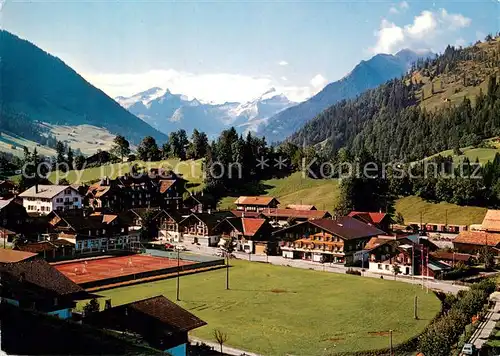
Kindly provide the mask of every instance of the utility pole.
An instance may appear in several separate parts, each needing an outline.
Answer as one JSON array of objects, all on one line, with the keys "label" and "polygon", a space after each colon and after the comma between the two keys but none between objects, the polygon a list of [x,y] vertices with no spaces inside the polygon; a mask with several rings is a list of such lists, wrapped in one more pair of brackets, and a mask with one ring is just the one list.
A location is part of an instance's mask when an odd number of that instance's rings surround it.
[{"label": "utility pole", "polygon": [[390,337],[390,356],[393,356],[393,341],[392,336],[393,330],[391,330],[389,331]]},{"label": "utility pole", "polygon": [[419,296],[415,295],[414,300],[414,319],[417,320],[418,320],[418,297]]},{"label": "utility pole", "polygon": [[179,301],[180,301],[180,295],[179,297],[180,291],[180,250],[181,249],[177,248],[177,283],[176,296],[176,300]]},{"label": "utility pole", "polygon": [[229,290],[229,254],[226,250],[226,290]]}]

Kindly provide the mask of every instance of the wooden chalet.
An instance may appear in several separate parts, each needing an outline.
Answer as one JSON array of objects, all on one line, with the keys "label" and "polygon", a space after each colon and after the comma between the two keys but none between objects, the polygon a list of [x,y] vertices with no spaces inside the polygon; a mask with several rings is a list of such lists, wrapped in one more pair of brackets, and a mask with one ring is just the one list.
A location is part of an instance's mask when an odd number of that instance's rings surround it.
[{"label": "wooden chalet", "polygon": [[364,212],[352,211],[348,216],[352,217],[359,220],[363,222],[374,226],[382,230],[382,231],[389,232],[392,221],[389,215],[385,213],[379,212]]},{"label": "wooden chalet", "polygon": [[267,196],[240,196],[234,203],[236,206],[237,210],[248,211],[257,211],[255,212],[261,211],[267,208],[277,208],[280,202],[276,198]]},{"label": "wooden chalet", "polygon": [[281,241],[280,247],[284,258],[298,258],[316,261],[317,262],[329,262],[350,264],[355,263],[358,257],[356,252],[362,251],[367,242],[373,237],[385,234],[381,230],[351,217],[346,216],[338,219],[327,219],[309,220],[277,231],[273,233],[274,238]]},{"label": "wooden chalet", "polygon": [[[221,239],[232,238],[236,243],[236,250],[251,253],[264,254],[265,244],[271,240],[272,240],[272,233],[273,229],[267,219],[257,218],[235,217],[230,217],[223,220],[216,226],[216,230],[221,233]],[[256,244],[256,242],[263,242],[260,244]]]},{"label": "wooden chalet", "polygon": [[131,337],[138,336],[152,347],[172,355],[181,356],[187,356],[188,332],[192,330],[207,325],[205,322],[163,296],[153,297],[114,307],[109,306],[99,313],[92,313],[84,318],[84,323],[89,324],[95,327],[117,331],[128,334]]}]

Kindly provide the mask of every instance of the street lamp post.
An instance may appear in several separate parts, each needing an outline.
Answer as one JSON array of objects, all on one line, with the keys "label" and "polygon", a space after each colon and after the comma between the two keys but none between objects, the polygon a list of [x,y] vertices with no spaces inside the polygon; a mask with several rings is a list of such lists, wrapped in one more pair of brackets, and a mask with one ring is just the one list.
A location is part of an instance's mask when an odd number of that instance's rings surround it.
[{"label": "street lamp post", "polygon": [[180,263],[180,250],[181,249],[177,248],[177,280],[176,297],[177,301],[180,301]]}]

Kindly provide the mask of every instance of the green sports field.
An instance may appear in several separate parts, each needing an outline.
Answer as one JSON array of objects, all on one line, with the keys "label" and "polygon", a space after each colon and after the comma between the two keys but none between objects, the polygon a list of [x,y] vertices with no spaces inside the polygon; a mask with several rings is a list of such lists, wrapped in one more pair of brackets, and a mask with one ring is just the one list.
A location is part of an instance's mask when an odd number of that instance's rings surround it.
[{"label": "green sports field", "polygon": [[[194,336],[213,342],[213,330],[217,328],[229,334],[228,345],[244,350],[256,352],[265,355],[326,355],[331,353],[388,347],[388,331],[392,328],[395,344],[399,343],[420,332],[440,310],[440,302],[432,293],[427,294],[418,287],[407,283],[308,270],[235,260],[230,271],[231,290],[225,290],[225,269],[180,277],[180,305],[206,321],[208,325],[194,331]],[[160,281],[98,292],[102,297],[101,306],[106,298],[111,298],[113,306],[161,294],[175,301],[176,279]],[[415,294],[419,297],[420,320],[413,319],[413,304]]]}]

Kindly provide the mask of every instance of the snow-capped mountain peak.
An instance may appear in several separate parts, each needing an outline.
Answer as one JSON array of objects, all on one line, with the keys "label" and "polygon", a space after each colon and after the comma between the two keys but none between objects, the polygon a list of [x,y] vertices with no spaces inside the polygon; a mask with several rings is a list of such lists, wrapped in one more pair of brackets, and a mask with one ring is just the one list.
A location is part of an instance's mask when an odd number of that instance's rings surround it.
[{"label": "snow-capped mountain peak", "polygon": [[210,136],[215,136],[229,125],[233,125],[241,132],[250,130],[255,131],[257,127],[271,116],[295,104],[284,95],[274,88],[270,88],[254,99],[246,103],[228,102],[223,104],[207,103],[194,98],[191,100],[188,96],[181,94],[174,94],[169,90],[155,87],[129,97],[117,97],[116,101],[131,112],[161,131],[168,133],[183,127],[189,133],[195,128],[205,132]]}]

